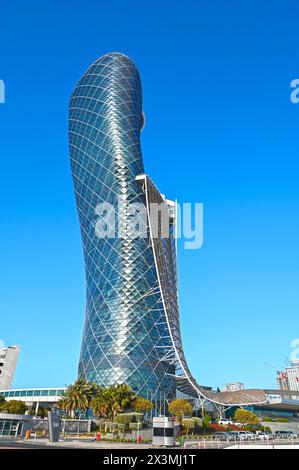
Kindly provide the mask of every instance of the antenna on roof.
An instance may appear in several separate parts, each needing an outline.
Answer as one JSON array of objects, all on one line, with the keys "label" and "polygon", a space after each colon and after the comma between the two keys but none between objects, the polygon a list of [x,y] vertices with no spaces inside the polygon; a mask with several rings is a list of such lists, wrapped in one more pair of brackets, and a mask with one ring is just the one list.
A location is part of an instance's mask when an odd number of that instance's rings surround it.
[{"label": "antenna on roof", "polygon": [[279,372],[279,369],[276,367],[268,363],[265,362],[263,363],[269,367],[273,368],[273,369],[277,371],[275,372]]}]

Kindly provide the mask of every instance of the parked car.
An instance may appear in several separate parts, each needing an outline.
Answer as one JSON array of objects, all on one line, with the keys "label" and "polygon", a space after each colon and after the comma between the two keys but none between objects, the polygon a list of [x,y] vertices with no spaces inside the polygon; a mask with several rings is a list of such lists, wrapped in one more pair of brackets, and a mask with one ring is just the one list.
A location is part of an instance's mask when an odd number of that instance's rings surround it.
[{"label": "parked car", "polygon": [[238,431],[239,436],[243,439],[241,440],[255,440],[255,436],[252,432],[246,431]]},{"label": "parked car", "polygon": [[264,431],[257,431],[256,436],[257,439],[262,440],[267,440],[267,441],[272,439],[273,438],[272,434],[268,433],[267,433]]},{"label": "parked car", "polygon": [[213,439],[218,440],[224,441],[233,440],[233,437],[229,434],[231,433],[223,432],[215,432],[213,435]]},{"label": "parked car", "polygon": [[238,431],[230,431],[229,433],[232,437],[233,441],[234,440],[240,441],[249,440],[249,438],[246,433]]},{"label": "parked car", "polygon": [[276,431],[275,434],[275,438],[278,439],[296,439],[298,437],[297,434],[293,433],[292,431],[286,430],[282,430],[280,431]]}]

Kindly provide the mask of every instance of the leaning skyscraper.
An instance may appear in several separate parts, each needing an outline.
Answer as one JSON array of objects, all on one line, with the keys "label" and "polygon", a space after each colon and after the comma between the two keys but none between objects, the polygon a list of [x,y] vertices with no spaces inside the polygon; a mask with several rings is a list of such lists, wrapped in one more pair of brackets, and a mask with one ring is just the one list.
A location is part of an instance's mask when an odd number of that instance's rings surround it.
[{"label": "leaning skyscraper", "polygon": [[[104,386],[126,382],[139,395],[160,403],[175,398],[178,390],[188,396],[201,397],[223,402],[219,394],[215,394],[197,385],[188,368],[183,351],[180,332],[177,291],[175,227],[176,223],[175,203],[162,196],[144,170],[140,142],[140,133],[144,120],[142,109],[142,95],[140,78],[136,67],[128,57],[119,53],[110,53],[97,60],[81,77],[71,97],[69,116],[69,137],[71,165],[82,239],[85,264],[86,288],[86,315],[79,364],[79,375]],[[141,236],[136,236],[127,229],[127,221],[131,214],[128,207],[145,207],[146,223]],[[149,209],[158,205],[164,209],[169,227],[167,235],[161,232],[161,227]],[[115,208],[116,219],[106,218],[106,236],[99,236],[97,226],[99,219],[106,211],[98,208]]]}]

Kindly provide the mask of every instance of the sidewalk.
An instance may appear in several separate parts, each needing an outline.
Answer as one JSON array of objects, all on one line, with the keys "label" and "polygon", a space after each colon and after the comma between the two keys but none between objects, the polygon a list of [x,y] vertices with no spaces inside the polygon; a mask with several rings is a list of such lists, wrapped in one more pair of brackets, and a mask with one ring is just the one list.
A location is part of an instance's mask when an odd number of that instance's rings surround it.
[{"label": "sidewalk", "polygon": [[8,442],[12,442],[22,448],[38,446],[40,448],[41,446],[45,448],[49,447],[54,448],[64,448],[68,449],[72,448],[87,449],[126,449],[151,449],[154,447],[150,444],[126,443],[119,442],[97,441],[94,439],[74,439],[70,438],[54,443],[50,442],[46,439],[37,438],[28,440],[22,439],[12,439]]}]

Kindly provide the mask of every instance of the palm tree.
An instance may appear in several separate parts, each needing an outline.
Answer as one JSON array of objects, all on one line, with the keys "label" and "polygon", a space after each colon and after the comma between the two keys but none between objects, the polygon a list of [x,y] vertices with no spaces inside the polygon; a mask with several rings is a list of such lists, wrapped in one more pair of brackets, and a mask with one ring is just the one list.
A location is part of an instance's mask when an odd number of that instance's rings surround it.
[{"label": "palm tree", "polygon": [[68,386],[61,399],[58,403],[59,407],[70,413],[72,419],[75,415],[76,410],[85,411],[88,409],[91,402],[96,395],[100,392],[100,388],[97,384],[93,383],[88,383],[84,378],[80,378],[73,384]]},{"label": "palm tree", "polygon": [[120,384],[114,387],[113,386],[109,387],[108,392],[110,393],[111,405],[111,410],[114,420],[116,415],[117,414],[123,412],[132,405],[134,398],[134,394],[129,386],[125,384]]},{"label": "palm tree", "polygon": [[81,391],[76,389],[73,385],[70,385],[64,395],[58,403],[59,407],[70,413],[71,417],[74,418],[76,410],[80,410],[84,411],[88,409],[88,405],[89,405],[87,397]]},{"label": "palm tree", "polygon": [[98,395],[91,401],[90,406],[92,409],[95,416],[106,418],[108,416],[109,412],[109,405],[101,395]]},{"label": "palm tree", "polygon": [[90,405],[95,415],[106,418],[107,417],[115,419],[116,414],[124,411],[132,405],[134,398],[134,394],[129,386],[125,384],[120,384],[116,386],[111,386],[106,389],[100,388],[98,393],[94,399],[90,401]]}]

